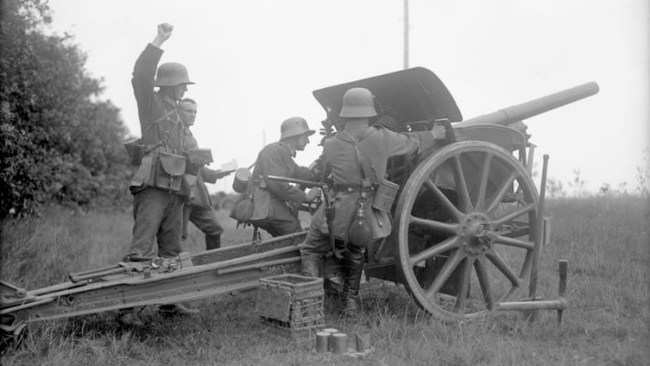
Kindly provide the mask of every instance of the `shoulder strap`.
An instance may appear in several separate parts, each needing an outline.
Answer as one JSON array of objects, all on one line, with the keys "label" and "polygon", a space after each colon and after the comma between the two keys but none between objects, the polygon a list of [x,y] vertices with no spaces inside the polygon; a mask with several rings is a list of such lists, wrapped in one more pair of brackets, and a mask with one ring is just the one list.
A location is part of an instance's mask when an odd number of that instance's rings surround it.
[{"label": "shoulder strap", "polygon": [[176,108],[173,108],[160,117],[145,129],[143,136],[153,127],[155,126],[159,128],[159,131],[163,138],[162,143],[163,146],[168,146],[169,142],[172,140],[171,136],[174,132],[178,134],[179,147],[180,151],[185,151],[183,131],[186,128],[183,124],[179,119],[178,114],[174,126],[168,131],[163,130],[160,125],[161,122],[168,119],[169,117],[178,112]]},{"label": "shoulder strap", "polygon": [[176,109],[174,108],[159,118],[147,127],[143,132],[143,136],[154,126],[156,126],[161,122],[166,119],[174,113],[176,112]]},{"label": "shoulder strap", "polygon": [[[358,162],[361,167],[361,171],[362,181],[369,179],[371,184],[376,184],[378,180],[374,167],[369,161],[358,145],[358,141],[352,135],[345,131],[340,132],[342,133],[335,135],[337,136],[341,135],[340,138],[343,141],[353,144],[355,151],[355,156]],[[367,133],[362,136],[362,139],[366,137],[369,134]]]}]

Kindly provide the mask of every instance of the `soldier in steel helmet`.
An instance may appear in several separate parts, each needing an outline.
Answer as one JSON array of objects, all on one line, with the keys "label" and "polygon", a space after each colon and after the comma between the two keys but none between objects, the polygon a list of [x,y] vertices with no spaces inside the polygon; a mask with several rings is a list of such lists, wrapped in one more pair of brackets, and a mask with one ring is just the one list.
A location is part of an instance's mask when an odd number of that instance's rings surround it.
[{"label": "soldier in steel helmet", "polygon": [[[177,256],[181,251],[182,208],[185,199],[182,184],[185,167],[183,128],[177,109],[177,102],[182,99],[188,85],[194,84],[189,78],[187,69],[181,63],[166,63],[157,67],[163,53],[161,46],[172,35],[173,25],[165,23],[159,25],[154,40],[148,44],[136,61],[133,72],[132,83],[138,109],[144,155],[136,173],[130,183],[130,189],[134,197],[133,214],[134,218],[133,239],[124,260],[129,261],[147,260],[153,257],[171,258]],[[187,308],[179,304],[161,305],[161,313],[172,315],[184,315],[198,312]],[[141,321],[131,308],[121,313],[118,319],[121,323],[128,325],[142,325]],[[156,92],[153,87],[159,88]]]},{"label": "soldier in steel helmet", "polygon": [[389,130],[380,125],[369,126],[370,119],[377,116],[372,93],[366,88],[353,88],[346,91],[343,96],[343,104],[339,116],[345,126],[334,137],[324,140],[323,153],[325,174],[332,179],[331,191],[326,193],[333,204],[333,218],[328,218],[325,205],[321,205],[312,219],[309,232],[301,251],[302,274],[310,276],[318,277],[323,256],[334,250],[340,255],[343,279],[342,298],[342,312],[347,315],[352,315],[358,312],[357,300],[363,267],[365,247],[389,235],[391,230],[390,212],[385,208],[376,208],[374,204],[375,192],[381,180],[385,177],[388,157],[429,149],[445,137],[444,127],[436,127],[430,131],[407,133],[400,133]]},{"label": "soldier in steel helmet", "polygon": [[254,202],[253,215],[250,220],[254,225],[266,231],[274,237],[301,231],[302,227],[298,218],[298,210],[301,204],[314,201],[321,193],[319,188],[312,188],[307,192],[295,186],[285,182],[266,180],[267,176],[272,175],[305,180],[319,180],[315,172],[306,167],[298,166],[293,159],[298,151],[303,151],[309,141],[309,137],[316,131],[310,130],[305,119],[301,117],[291,117],[282,122],[280,140],[265,146],[259,153],[248,188],[249,192],[253,192]]}]

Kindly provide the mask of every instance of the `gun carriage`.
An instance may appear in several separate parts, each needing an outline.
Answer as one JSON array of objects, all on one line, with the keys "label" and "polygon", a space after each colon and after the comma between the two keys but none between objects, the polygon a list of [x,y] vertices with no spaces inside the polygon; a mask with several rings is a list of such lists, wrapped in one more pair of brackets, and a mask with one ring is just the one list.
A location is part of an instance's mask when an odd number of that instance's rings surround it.
[{"label": "gun carriage", "polygon": [[365,272],[369,276],[403,283],[419,306],[428,312],[443,319],[474,318],[496,310],[507,309],[562,307],[560,302],[517,303],[525,289],[530,291],[528,300],[535,299],[537,263],[544,242],[543,200],[531,178],[535,145],[530,142],[523,120],[598,93],[598,85],[592,82],[465,121],[453,98],[443,83],[430,70],[415,68],[314,91],[315,98],[335,117],[340,110],[343,93],[351,87],[365,87],[373,92],[379,116],[375,122],[398,132],[429,130],[435,123],[446,123],[451,136],[444,147],[418,155],[391,158],[388,163],[387,178],[401,186],[393,211],[394,222],[392,236],[368,248],[368,257]]},{"label": "gun carriage", "polygon": [[[566,306],[566,299],[541,301],[535,293],[538,260],[546,237],[543,214],[545,162],[540,193],[531,178],[534,146],[530,141],[523,120],[598,93],[598,85],[592,82],[465,121],[455,101],[441,80],[428,69],[412,68],[313,91],[314,96],[327,112],[326,129],[336,126],[344,92],[353,87],[365,87],[375,95],[378,118],[374,122],[399,132],[427,130],[439,122],[447,127],[448,140],[445,146],[419,154],[390,158],[386,178],[401,186],[392,209],[394,223],[391,236],[367,248],[366,276],[402,283],[419,306],[434,316],[448,320],[470,319],[501,310],[524,309],[556,309],[560,313]],[[300,267],[299,244],[305,239],[306,231],[255,243],[246,243],[166,260],[143,258],[142,262],[117,264],[93,270],[70,274],[68,282],[34,290],[27,290],[2,282],[0,288],[1,331],[16,336],[30,321],[61,318],[137,306],[192,300],[256,287],[260,278],[276,274],[298,272]],[[565,285],[560,283],[562,297]]]}]

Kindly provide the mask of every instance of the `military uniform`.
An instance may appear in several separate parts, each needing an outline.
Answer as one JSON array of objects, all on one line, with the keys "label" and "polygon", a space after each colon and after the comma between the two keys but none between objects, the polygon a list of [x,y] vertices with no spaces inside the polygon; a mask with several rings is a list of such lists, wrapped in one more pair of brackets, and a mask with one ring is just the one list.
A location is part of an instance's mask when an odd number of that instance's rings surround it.
[{"label": "military uniform", "polygon": [[295,153],[283,140],[266,145],[259,153],[248,189],[254,196],[254,208],[251,220],[254,225],[265,230],[274,237],[288,234],[303,230],[297,216],[299,206],[305,201],[306,193],[302,190],[288,183],[266,180],[266,176],[273,175],[306,180],[316,180],[317,178],[311,170],[305,167],[298,166],[293,159]]},{"label": "military uniform", "polygon": [[[188,189],[182,184],[186,166],[184,139],[184,128],[177,110],[176,99],[185,92],[187,84],[194,84],[189,80],[187,69],[180,63],[167,63],[157,67],[163,52],[159,47],[170,37],[173,27],[169,23],[158,24],[158,32],[152,43],[148,44],[136,61],[133,72],[132,83],[137,104],[142,138],[138,155],[139,166],[130,184],[130,189],[134,196],[133,216],[134,214],[133,240],[124,260],[137,260],[141,257],[151,258],[157,256],[165,258],[177,256],[181,251],[182,207]],[[166,316],[187,315],[199,313],[180,304],[165,304],[159,306],[159,312]],[[125,326],[143,327],[143,323],[133,308],[120,310],[118,321]],[[154,93],[154,86],[165,87],[173,87],[171,96],[165,89]],[[158,245],[157,252],[154,243],[157,238]]]},{"label": "military uniform", "polygon": [[[379,180],[385,176],[388,157],[412,153],[419,149],[423,150],[433,145],[433,137],[429,132],[417,133],[398,133],[379,127],[360,126],[353,128],[346,128],[344,132],[326,140],[324,144],[323,156],[330,171],[330,176],[333,182],[330,197],[334,197],[333,205],[335,214],[331,227],[329,227],[325,215],[325,206],[321,205],[311,221],[310,230],[302,252],[305,255],[315,254],[319,255],[327,253],[331,248],[328,235],[334,235],[337,240],[348,241],[348,228],[357,210],[362,189],[361,184],[362,179],[360,162],[355,159],[355,149],[351,139],[356,139],[360,150],[365,156]],[[377,240],[390,234],[391,224],[389,213],[372,207],[375,192],[371,189],[366,192],[364,212],[372,230],[373,239]],[[351,137],[344,137],[347,133]]]},{"label": "military uniform", "polygon": [[[216,249],[221,247],[221,235],[224,229],[219,222],[213,209],[209,193],[204,182],[216,183],[215,171],[204,167],[199,167],[195,174],[186,174],[185,178],[189,189],[188,198],[183,208],[183,216],[182,239],[186,239],[187,235],[187,228],[190,221],[205,234],[206,250]],[[189,128],[184,128],[184,144],[187,149],[197,149],[198,145]]]},{"label": "military uniform", "polygon": [[[327,207],[321,206],[312,220],[309,232],[301,250],[302,274],[318,277],[323,255],[332,250],[332,240],[345,243],[342,253],[341,264],[343,279],[342,299],[344,303],[343,312],[347,315],[353,315],[357,310],[356,298],[358,294],[363,267],[365,246],[390,234],[392,224],[388,204],[373,207],[375,190],[385,177],[388,157],[412,153],[419,149],[425,151],[434,146],[434,131],[407,133],[397,133],[379,126],[369,127],[369,119],[376,116],[374,95],[367,88],[351,88],[344,93],[342,106],[339,116],[344,120],[344,129],[324,142],[323,158],[326,172],[333,181],[331,190],[327,194],[334,209],[334,217],[326,218]],[[350,228],[359,229],[350,232]]]},{"label": "military uniform", "polygon": [[[167,187],[160,187],[162,171],[166,168],[181,176],[185,166],[179,157],[184,153],[183,138],[183,127],[176,109],[176,101],[170,97],[160,95],[154,91],[154,81],[157,67],[163,52],[160,48],[148,44],[135,63],[132,80],[132,84],[137,104],[143,144],[148,151],[131,182],[130,189],[134,196],[133,216],[135,221],[133,229],[133,240],[126,256],[127,259],[134,256],[147,257],[175,257],[181,252],[182,209],[184,197],[173,177],[169,178]],[[157,239],[158,245],[157,253],[154,243]],[[162,166],[164,158],[166,167]]]},{"label": "military uniform", "polygon": [[[372,237],[369,241],[378,240],[389,235],[391,231],[391,213],[372,207],[377,180],[384,178],[388,157],[411,153],[419,149],[423,150],[433,145],[433,136],[428,132],[402,134],[379,127],[370,127],[366,125],[346,126],[343,132],[338,133],[335,137],[327,139],[324,144],[323,157],[333,183],[328,197],[333,197],[334,218],[329,226],[325,214],[325,205],[321,205],[312,219],[308,235],[301,250],[303,274],[315,277],[319,276],[319,267],[324,255],[332,250],[330,235],[333,235],[339,245],[346,243],[341,260],[343,283],[342,293],[344,304],[344,312],[348,315],[357,311],[355,299],[358,295],[364,260],[365,246],[355,242],[348,237],[348,231],[360,204],[360,197],[364,196],[363,211],[371,230]],[[373,184],[369,189],[362,184],[362,164],[355,150],[355,142],[375,177],[368,177]]]}]

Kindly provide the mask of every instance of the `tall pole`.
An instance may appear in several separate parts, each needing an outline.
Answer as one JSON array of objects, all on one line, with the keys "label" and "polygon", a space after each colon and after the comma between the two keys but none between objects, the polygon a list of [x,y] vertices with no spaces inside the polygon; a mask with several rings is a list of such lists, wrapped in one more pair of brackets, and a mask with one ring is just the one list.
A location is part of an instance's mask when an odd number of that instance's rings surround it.
[{"label": "tall pole", "polygon": [[408,6],[409,0],[404,0],[404,69],[409,68],[409,4]]}]

